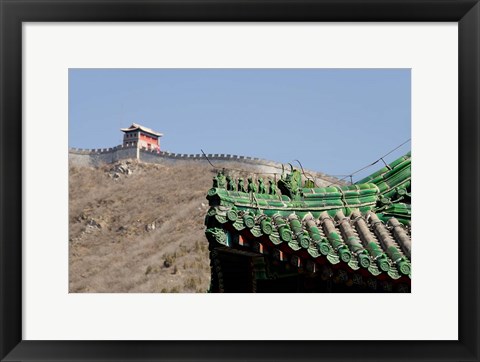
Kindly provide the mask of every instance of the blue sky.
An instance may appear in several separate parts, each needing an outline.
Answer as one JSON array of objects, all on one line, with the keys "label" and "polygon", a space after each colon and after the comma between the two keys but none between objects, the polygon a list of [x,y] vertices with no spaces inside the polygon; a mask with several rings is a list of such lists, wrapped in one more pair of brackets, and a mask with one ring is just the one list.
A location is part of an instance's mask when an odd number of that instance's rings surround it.
[{"label": "blue sky", "polygon": [[[122,143],[122,133],[119,129],[135,122],[165,134],[161,139],[161,150],[180,153],[201,153],[200,148],[207,153],[226,153],[258,157],[285,163],[299,159],[305,168],[333,175],[348,174],[370,163],[410,138],[411,128],[411,69],[69,69],[69,147],[100,148],[111,147]],[[386,158],[387,163],[411,150],[409,142]],[[354,181],[382,166],[380,163],[354,177]]]}]

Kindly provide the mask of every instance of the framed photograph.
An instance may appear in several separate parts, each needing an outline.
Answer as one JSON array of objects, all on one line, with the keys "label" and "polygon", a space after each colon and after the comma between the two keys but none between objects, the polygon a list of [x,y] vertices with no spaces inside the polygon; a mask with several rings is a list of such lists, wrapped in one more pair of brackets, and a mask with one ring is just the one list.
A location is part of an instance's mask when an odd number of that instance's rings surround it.
[{"label": "framed photograph", "polygon": [[219,2],[49,1],[21,2],[1,0],[1,218],[1,292],[0,360],[319,360],[478,360],[478,158],[480,7],[477,1],[381,1]]}]

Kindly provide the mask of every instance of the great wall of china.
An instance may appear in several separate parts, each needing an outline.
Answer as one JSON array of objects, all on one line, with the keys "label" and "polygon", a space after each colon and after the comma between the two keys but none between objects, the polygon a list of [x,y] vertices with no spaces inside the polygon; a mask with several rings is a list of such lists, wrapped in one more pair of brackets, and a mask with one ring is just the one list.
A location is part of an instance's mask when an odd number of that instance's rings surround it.
[{"label": "great wall of china", "polygon": [[[95,167],[103,164],[107,164],[129,159],[135,159],[141,162],[161,164],[176,164],[203,163],[207,166],[211,162],[217,168],[236,168],[251,172],[281,175],[282,171],[282,164],[277,162],[251,157],[227,154],[207,154],[206,157],[202,154],[188,154],[172,153],[164,151],[158,151],[132,146],[120,145],[112,148],[94,149],[89,149],[69,148],[69,161],[70,165]],[[342,183],[337,179],[315,171],[308,170],[304,170],[305,174],[313,178],[318,186],[326,186],[330,184],[335,184]]]}]

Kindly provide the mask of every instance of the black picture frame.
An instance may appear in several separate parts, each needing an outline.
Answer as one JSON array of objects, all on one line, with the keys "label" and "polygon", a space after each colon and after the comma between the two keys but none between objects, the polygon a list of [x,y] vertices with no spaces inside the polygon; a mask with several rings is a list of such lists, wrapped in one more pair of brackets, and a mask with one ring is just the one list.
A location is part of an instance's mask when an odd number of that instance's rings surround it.
[{"label": "black picture frame", "polygon": [[[208,361],[224,360],[231,361],[364,360],[418,360],[479,361],[479,236],[479,184],[480,24],[480,6],[477,0],[292,0],[197,0],[126,0],[120,1],[58,0],[0,0],[1,32],[0,143],[0,252],[0,361],[7,361],[111,360]],[[459,225],[459,341],[111,341],[22,341],[22,23],[26,22],[58,22],[201,21],[334,21],[338,22],[355,21],[405,22],[409,21],[458,22],[459,42]],[[264,321],[265,333],[268,333],[268,322]]]}]

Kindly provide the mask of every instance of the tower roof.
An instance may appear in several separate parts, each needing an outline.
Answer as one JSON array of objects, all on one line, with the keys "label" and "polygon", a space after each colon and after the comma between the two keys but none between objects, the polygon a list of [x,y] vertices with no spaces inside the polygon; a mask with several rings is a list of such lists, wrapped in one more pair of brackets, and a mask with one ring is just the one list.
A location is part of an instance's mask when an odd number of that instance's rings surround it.
[{"label": "tower roof", "polygon": [[130,132],[140,130],[146,133],[148,133],[156,136],[159,137],[163,136],[163,134],[158,132],[154,131],[151,129],[135,123],[131,123],[133,124],[128,128],[122,128],[121,131],[124,132]]}]

